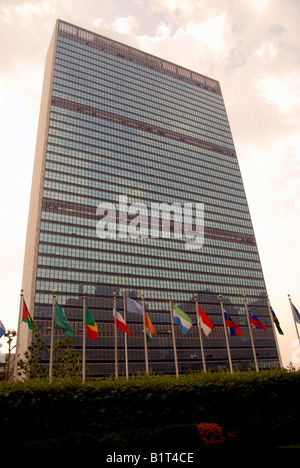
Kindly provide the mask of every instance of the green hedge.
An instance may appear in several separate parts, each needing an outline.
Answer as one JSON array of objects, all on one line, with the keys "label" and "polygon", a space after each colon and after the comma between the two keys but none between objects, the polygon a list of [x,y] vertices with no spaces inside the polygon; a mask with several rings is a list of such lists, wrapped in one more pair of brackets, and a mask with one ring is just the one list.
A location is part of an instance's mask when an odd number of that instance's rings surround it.
[{"label": "green hedge", "polygon": [[235,445],[253,447],[265,443],[268,447],[300,442],[299,430],[300,418],[300,373],[276,370],[258,373],[250,372],[232,374],[225,372],[190,374],[177,378],[169,376],[134,376],[127,380],[123,378],[91,381],[84,384],[75,380],[54,381],[50,384],[45,380],[10,383],[0,382],[1,443],[3,447],[33,448],[86,447],[98,448],[103,452],[115,451],[127,453],[135,453],[143,451],[195,451],[200,445],[196,427],[198,423],[216,423],[221,426],[225,437],[224,447]]}]

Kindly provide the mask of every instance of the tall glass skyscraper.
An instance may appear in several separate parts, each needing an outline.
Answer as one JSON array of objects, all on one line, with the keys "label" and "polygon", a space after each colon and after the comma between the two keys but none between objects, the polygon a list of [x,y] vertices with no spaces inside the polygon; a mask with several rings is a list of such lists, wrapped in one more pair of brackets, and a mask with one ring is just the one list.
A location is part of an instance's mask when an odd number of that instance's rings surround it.
[{"label": "tall glass skyscraper", "polygon": [[[58,19],[47,55],[40,113],[24,263],[23,288],[25,300],[36,327],[49,346],[52,311],[52,291],[56,289],[57,299],[75,332],[74,343],[80,352],[82,344],[82,292],[86,291],[87,304],[100,331],[96,343],[87,339],[86,364],[93,378],[114,373],[113,293],[116,292],[118,309],[123,313],[123,294],[140,302],[143,293],[146,307],[156,332],[148,346],[149,367],[155,372],[175,373],[170,316],[169,296],[192,319],[193,325],[186,336],[175,326],[179,372],[202,369],[202,361],[194,298],[197,293],[199,304],[215,325],[215,330],[203,342],[207,368],[228,367],[228,358],[219,297],[221,293],[225,309],[242,330],[242,335],[229,338],[233,367],[253,364],[253,353],[244,305],[244,294],[251,310],[266,326],[267,330],[253,329],[253,336],[259,368],[266,370],[279,364],[276,340],[266,301],[266,287],[235,149],[219,83],[187,69],[62,21]],[[126,320],[131,336],[128,340],[129,373],[145,370],[142,320],[139,315],[127,313]],[[31,335],[26,324],[20,322],[18,340],[20,352],[30,343]],[[125,373],[124,334],[119,332],[119,373]],[[194,245],[189,236],[198,232],[201,245]],[[167,211],[161,213],[162,204],[170,208],[169,225]],[[55,327],[56,339],[63,337],[60,327]]]}]

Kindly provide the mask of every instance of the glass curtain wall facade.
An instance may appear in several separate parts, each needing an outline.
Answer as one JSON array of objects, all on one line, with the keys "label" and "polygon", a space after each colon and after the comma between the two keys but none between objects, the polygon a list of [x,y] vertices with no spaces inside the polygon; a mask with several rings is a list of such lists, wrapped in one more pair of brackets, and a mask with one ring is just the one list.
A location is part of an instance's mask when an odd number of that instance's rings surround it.
[{"label": "glass curtain wall facade", "polygon": [[[100,331],[96,343],[87,339],[86,364],[92,378],[114,373],[113,293],[116,292],[118,309],[123,313],[123,293],[140,302],[143,292],[148,313],[157,332],[148,345],[149,367],[155,372],[175,373],[170,317],[169,296],[193,320],[193,326],[185,337],[175,325],[179,372],[202,369],[202,362],[194,296],[198,293],[198,303],[216,326],[208,338],[202,336],[207,368],[229,367],[219,297],[222,293],[225,309],[242,329],[242,336],[229,338],[233,367],[253,365],[253,357],[243,298],[245,293],[249,307],[267,327],[267,331],[253,329],[258,364],[261,369],[275,367],[279,362],[274,333],[266,301],[266,288],[238,162],[219,82],[96,34],[58,20],[47,59],[36,158],[40,163],[35,166],[24,267],[24,296],[41,336],[49,346],[52,311],[52,290],[57,290],[57,301],[64,310],[75,332],[74,343],[80,352],[82,344],[82,293],[86,290],[87,304]],[[127,207],[141,203],[150,210],[151,203],[204,204],[204,243],[200,249],[188,249],[184,240],[175,236],[176,214],[172,218],[170,235],[165,237],[162,228],[152,232],[149,219],[136,228],[137,236],[108,235],[100,237],[97,228],[101,219],[97,206],[109,203],[116,208],[116,224],[119,220],[118,204],[121,196],[126,197]],[[132,337],[128,339],[129,373],[145,370],[143,328],[140,316],[127,313],[126,321]],[[118,331],[119,373],[125,373],[124,334]],[[61,328],[55,327],[55,340],[63,337]],[[24,334],[26,325],[21,323],[19,332]],[[138,218],[129,214],[128,223]]]}]

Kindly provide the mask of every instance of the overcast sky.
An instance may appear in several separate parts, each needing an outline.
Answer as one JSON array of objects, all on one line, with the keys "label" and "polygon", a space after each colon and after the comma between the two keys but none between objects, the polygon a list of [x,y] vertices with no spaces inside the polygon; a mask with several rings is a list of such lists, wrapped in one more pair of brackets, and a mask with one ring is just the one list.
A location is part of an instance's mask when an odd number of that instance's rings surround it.
[{"label": "overcast sky", "polygon": [[[280,321],[285,337],[278,336],[284,366],[291,362],[300,367],[300,349],[295,340],[297,336],[287,296],[289,294],[300,311],[299,273],[300,269],[300,69],[300,0],[44,0],[38,1],[0,0],[0,101],[1,135],[0,144],[2,173],[1,182],[1,228],[0,232],[1,278],[0,317],[6,328],[17,329],[17,324],[31,181],[45,57],[56,19],[61,19],[125,43],[220,81],[244,183],[268,291],[272,305]],[[3,350],[6,343],[2,337]]]}]

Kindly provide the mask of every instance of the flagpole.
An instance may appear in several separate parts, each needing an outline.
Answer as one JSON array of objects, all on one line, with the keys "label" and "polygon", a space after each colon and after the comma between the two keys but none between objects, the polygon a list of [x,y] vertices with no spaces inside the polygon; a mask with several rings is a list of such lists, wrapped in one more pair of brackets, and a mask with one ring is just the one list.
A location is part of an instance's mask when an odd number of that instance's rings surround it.
[{"label": "flagpole", "polygon": [[52,382],[53,364],[53,354],[54,334],[54,328],[55,312],[56,292],[56,290],[53,290],[52,312],[52,316],[51,333],[50,350],[50,354],[49,373],[49,381]]},{"label": "flagpole", "polygon": [[[21,289],[20,294],[19,316],[18,325],[18,333],[20,336],[20,330],[22,321],[22,317],[23,301],[24,301],[23,294],[23,289]],[[17,378],[17,366],[18,358],[20,343],[19,336],[17,336],[16,353],[15,361],[14,366],[14,378]]]},{"label": "flagpole", "polygon": [[196,311],[197,321],[199,333],[200,342],[202,358],[203,365],[203,369],[206,374],[206,365],[204,352],[203,345],[202,333],[201,326],[201,322],[202,322],[201,318],[199,314],[198,307],[197,294],[195,294],[195,299]]},{"label": "flagpole", "polygon": [[280,364],[280,368],[283,368],[283,366],[280,351],[277,337],[275,329],[275,326],[272,314],[270,302],[268,295],[267,293],[266,295],[268,308],[271,322],[272,326],[273,334],[275,338],[275,341]]},{"label": "flagpole", "polygon": [[257,359],[254,343],[252,331],[250,322],[249,317],[249,311],[245,295],[243,295],[245,308],[246,314],[250,337],[253,352],[254,360],[255,364],[256,372],[259,372],[258,364]]},{"label": "flagpole", "polygon": [[178,379],[179,373],[178,368],[177,353],[175,337],[174,325],[173,310],[172,303],[171,294],[169,294],[170,302],[170,308],[171,324],[172,336],[173,342],[174,356],[175,366],[176,376]]},{"label": "flagpole", "polygon": [[291,299],[289,293],[288,296],[290,304],[292,314],[295,326],[296,332],[298,338],[298,342],[300,342],[300,340],[298,328],[296,323],[295,314],[294,310],[293,309]]},{"label": "flagpole", "polygon": [[82,379],[83,383],[85,383],[86,377],[86,291],[83,291],[83,333],[82,352]]},{"label": "flagpole", "polygon": [[[129,376],[128,363],[128,354],[127,339],[127,335],[128,334],[124,333],[125,355],[125,364],[126,378],[127,380]],[[126,318],[126,303],[125,290],[123,290],[123,303],[124,319],[125,323],[127,323]]]},{"label": "flagpole", "polygon": [[113,308],[114,326],[114,331],[115,349],[115,378],[118,378],[118,356],[117,337],[117,326],[116,307],[116,294],[114,291],[113,296]]},{"label": "flagpole", "polygon": [[144,341],[145,357],[145,361],[146,373],[149,373],[148,355],[147,340],[146,333],[145,314],[145,308],[144,295],[143,293],[141,294],[142,298],[143,316],[143,327]]},{"label": "flagpole", "polygon": [[219,296],[221,308],[222,317],[223,321],[224,331],[226,343],[228,355],[230,368],[230,372],[233,373],[233,369],[232,365],[231,354],[230,350],[228,337],[226,327],[225,320],[223,303],[222,299],[222,295],[220,294]]}]

